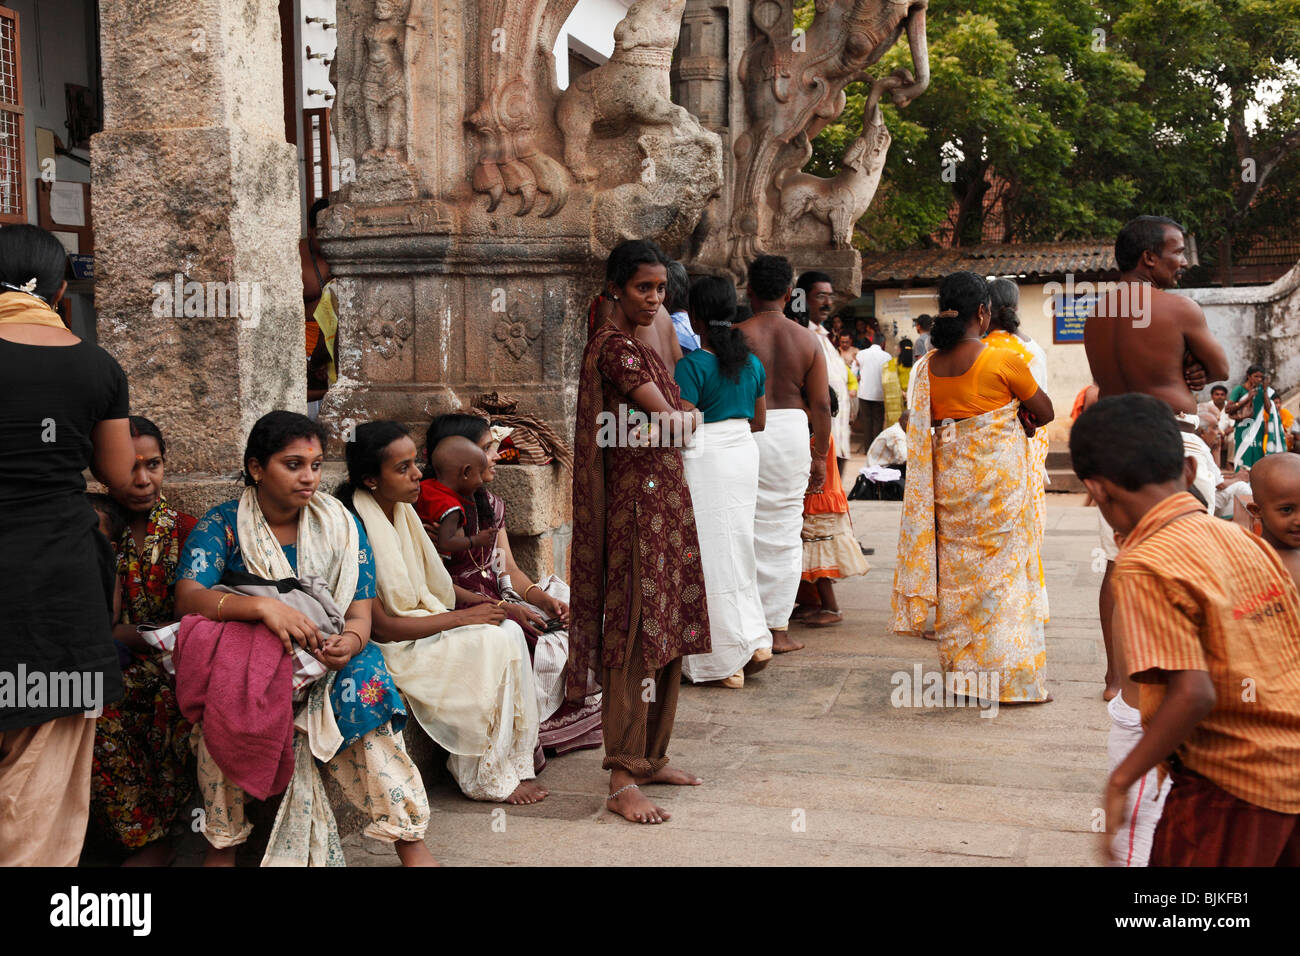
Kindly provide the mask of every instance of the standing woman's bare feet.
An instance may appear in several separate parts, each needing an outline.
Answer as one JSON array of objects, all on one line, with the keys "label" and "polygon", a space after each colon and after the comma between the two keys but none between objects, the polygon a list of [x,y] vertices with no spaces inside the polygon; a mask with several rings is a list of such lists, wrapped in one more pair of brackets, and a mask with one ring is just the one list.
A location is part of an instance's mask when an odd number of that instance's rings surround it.
[{"label": "standing woman's bare feet", "polygon": [[505,802],[515,805],[523,805],[541,802],[550,792],[534,780],[523,780],[506,799]]},{"label": "standing woman's bare feet", "polygon": [[403,867],[436,867],[440,866],[427,847],[423,840],[413,841],[398,840],[396,844],[396,850]]},{"label": "standing woman's bare feet", "polygon": [[638,784],[661,784],[691,786],[698,786],[704,783],[702,779],[691,774],[673,767],[666,765],[651,776],[634,778]]},{"label": "standing woman's bare feet", "polygon": [[[612,790],[606,802],[606,807],[612,812],[621,816],[630,821],[645,824],[657,824],[670,820],[672,815],[657,806],[640,791],[638,784],[632,782]],[[611,776],[611,788],[615,781]]]},{"label": "standing woman's bare feet", "polygon": [[804,645],[789,638],[788,630],[772,630],[773,640],[772,653],[775,654],[787,653],[803,649]]}]

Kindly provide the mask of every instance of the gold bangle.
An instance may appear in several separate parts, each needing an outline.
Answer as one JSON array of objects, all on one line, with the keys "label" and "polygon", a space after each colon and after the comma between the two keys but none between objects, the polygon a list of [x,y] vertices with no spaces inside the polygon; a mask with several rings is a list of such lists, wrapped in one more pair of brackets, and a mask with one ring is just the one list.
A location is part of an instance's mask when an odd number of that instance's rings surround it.
[{"label": "gold bangle", "polygon": [[503,606],[506,603],[504,599],[497,601],[494,606],[499,607]]},{"label": "gold bangle", "polygon": [[[534,588],[541,590],[538,584],[534,583],[527,588],[523,595],[526,601],[528,593]],[[542,593],[545,594],[544,590]]]},{"label": "gold bangle", "polygon": [[217,617],[217,622],[223,622],[222,613],[222,606],[227,599],[232,595],[227,593],[219,600],[216,611]]},{"label": "gold bangle", "polygon": [[364,640],[360,633],[350,628],[346,628],[340,632],[340,637],[344,634],[351,633],[358,638],[359,643],[358,654],[364,649]]}]

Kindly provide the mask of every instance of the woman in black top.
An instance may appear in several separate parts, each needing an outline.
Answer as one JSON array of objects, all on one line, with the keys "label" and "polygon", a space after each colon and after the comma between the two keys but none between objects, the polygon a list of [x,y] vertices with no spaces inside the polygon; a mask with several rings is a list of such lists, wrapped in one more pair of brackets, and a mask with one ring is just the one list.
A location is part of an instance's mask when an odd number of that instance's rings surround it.
[{"label": "woman in black top", "polygon": [[86,496],[83,470],[88,467],[111,489],[129,483],[134,457],[129,430],[127,382],[119,364],[99,347],[85,343],[64,327],[54,308],[65,289],[65,249],[49,232],[27,224],[0,228],[0,760],[0,865],[76,865],[87,821],[95,721],[82,716],[121,696],[120,667],[111,637],[110,610],[115,580],[111,551]]}]

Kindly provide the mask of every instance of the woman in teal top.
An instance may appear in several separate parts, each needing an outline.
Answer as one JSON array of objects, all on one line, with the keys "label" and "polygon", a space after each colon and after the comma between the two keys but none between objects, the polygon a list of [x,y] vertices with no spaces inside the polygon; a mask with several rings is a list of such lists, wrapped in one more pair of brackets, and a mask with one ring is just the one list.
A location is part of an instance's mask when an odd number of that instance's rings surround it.
[{"label": "woman in teal top", "polygon": [[770,658],[772,641],[758,591],[753,535],[758,485],[759,450],[751,432],[763,430],[765,419],[765,368],[751,352],[740,330],[733,327],[736,308],[736,291],[731,281],[708,276],[696,282],[690,293],[690,316],[693,329],[700,335],[701,347],[680,359],[674,372],[684,406],[700,409],[704,423],[696,430],[692,445],[683,452],[685,472],[694,508],[709,613],[712,652],[684,657],[682,673],[695,683],[711,683],[734,688],[743,687],[746,675],[758,673]]},{"label": "woman in teal top", "polygon": [[[423,841],[428,823],[428,801],[419,773],[406,751],[401,733],[407,712],[378,649],[370,641],[370,602],[376,595],[374,560],[362,523],[338,501],[319,489],[326,437],[322,426],[300,414],[275,410],[258,419],[249,434],[244,455],[245,492],[239,498],[214,507],[200,520],[186,541],[178,573],[175,602],[177,615],[199,614],[219,623],[240,621],[265,625],[262,640],[278,639],[288,654],[299,646],[338,675],[327,693],[339,739],[329,761],[312,749],[349,800],[370,818],[365,835],[394,844],[404,865],[427,865],[434,862]],[[204,835],[209,844],[206,865],[233,865],[235,848],[247,840],[252,829],[243,810],[248,797],[208,750],[201,721],[190,740],[197,756],[197,777],[205,811]],[[212,590],[217,584],[244,585],[249,577],[268,581],[315,576],[323,582],[344,618],[339,634],[322,634],[308,616],[276,598]],[[341,846],[327,835],[309,842],[305,837],[267,851],[295,858],[306,851],[314,863],[341,862]],[[310,794],[296,792],[292,782],[294,819],[311,817]],[[309,700],[306,709],[326,704]],[[186,696],[178,681],[178,697]]]}]

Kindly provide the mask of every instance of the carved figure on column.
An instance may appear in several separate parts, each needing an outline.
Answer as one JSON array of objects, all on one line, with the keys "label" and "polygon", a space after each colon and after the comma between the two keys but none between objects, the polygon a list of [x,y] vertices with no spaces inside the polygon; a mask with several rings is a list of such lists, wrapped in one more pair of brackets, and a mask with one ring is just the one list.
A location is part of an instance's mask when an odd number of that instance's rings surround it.
[{"label": "carved figure on column", "polygon": [[402,163],[407,162],[407,81],[404,56],[407,14],[410,0],[375,0],[372,22],[363,31],[366,54],[361,87],[368,145],[363,155],[369,158],[387,157]]},{"label": "carved figure on column", "polygon": [[738,72],[746,92],[747,130],[735,141],[736,179],[730,235],[732,269],[742,275],[746,263],[762,252],[772,233],[774,214],[782,207],[778,183],[803,166],[811,152],[811,139],[843,112],[846,86],[853,81],[872,81],[865,69],[878,61],[906,31],[916,75],[905,69],[895,71],[890,89],[892,102],[903,107],[928,87],[929,69],[925,30],[926,0],[817,0],[814,20],[805,34],[794,34],[788,0],[756,0],[750,15],[761,35],[743,55]]}]

